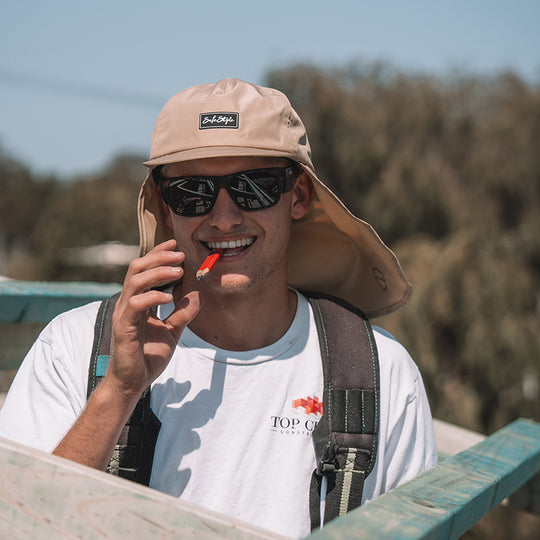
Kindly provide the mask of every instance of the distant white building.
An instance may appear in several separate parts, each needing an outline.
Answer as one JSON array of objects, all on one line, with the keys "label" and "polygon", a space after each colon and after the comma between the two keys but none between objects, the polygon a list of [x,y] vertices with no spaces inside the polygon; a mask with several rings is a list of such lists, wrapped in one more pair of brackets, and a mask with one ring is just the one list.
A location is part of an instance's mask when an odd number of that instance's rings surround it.
[{"label": "distant white building", "polygon": [[138,257],[139,251],[139,246],[123,244],[119,242],[108,242],[102,244],[86,247],[65,248],[63,251],[63,261],[68,264],[74,266],[79,266],[100,267],[109,269],[128,266],[132,260]]}]

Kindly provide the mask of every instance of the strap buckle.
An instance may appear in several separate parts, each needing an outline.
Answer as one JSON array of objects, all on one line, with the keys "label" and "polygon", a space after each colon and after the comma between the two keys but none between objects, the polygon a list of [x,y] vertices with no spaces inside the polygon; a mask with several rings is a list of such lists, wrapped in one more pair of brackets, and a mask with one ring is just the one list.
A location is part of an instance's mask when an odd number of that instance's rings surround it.
[{"label": "strap buckle", "polygon": [[330,442],[326,446],[323,451],[322,456],[320,457],[316,472],[317,475],[322,476],[333,474],[336,470],[338,464],[336,457],[339,450],[339,446],[335,443]]}]

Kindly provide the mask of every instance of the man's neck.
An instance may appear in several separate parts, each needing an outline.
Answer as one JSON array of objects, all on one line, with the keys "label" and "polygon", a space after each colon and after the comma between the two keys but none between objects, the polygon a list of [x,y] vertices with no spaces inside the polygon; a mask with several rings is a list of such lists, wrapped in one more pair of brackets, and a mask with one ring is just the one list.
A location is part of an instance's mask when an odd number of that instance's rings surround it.
[{"label": "man's neck", "polygon": [[264,293],[247,291],[223,294],[204,294],[204,303],[203,307],[195,319],[189,324],[189,328],[201,338],[215,346],[223,349],[240,351],[257,349],[270,345],[280,339],[288,329],[292,322],[296,313],[297,301],[296,294],[285,286],[269,289]]}]

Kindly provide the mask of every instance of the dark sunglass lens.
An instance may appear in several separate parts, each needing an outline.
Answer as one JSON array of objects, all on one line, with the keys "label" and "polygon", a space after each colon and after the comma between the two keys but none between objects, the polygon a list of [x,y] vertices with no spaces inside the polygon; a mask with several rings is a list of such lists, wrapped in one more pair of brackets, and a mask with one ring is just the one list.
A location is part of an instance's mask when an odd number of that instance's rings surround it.
[{"label": "dark sunglass lens", "polygon": [[215,199],[215,187],[211,181],[190,178],[185,178],[171,182],[168,188],[170,202],[168,203],[176,214],[183,216],[192,216],[203,215],[208,212],[211,208]]},{"label": "dark sunglass lens", "polygon": [[232,182],[229,192],[237,204],[242,208],[246,210],[255,210],[267,208],[275,205],[279,200],[281,193],[280,175],[275,172],[265,171],[258,171],[256,172],[238,174]]}]

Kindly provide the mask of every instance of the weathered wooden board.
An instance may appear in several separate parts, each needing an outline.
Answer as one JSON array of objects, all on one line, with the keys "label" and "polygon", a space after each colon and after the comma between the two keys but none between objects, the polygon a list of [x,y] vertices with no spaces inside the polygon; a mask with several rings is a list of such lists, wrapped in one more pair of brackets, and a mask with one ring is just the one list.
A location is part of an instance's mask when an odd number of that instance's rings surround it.
[{"label": "weathered wooden board", "polygon": [[[0,537],[33,538],[67,537],[92,538],[152,537],[163,538],[182,538],[189,536],[200,539],[232,538],[284,538],[279,536],[183,502],[150,489],[11,442],[0,439],[0,473],[3,479],[0,494]],[[335,538],[422,539],[457,538],[506,497],[540,470],[540,424],[520,419],[472,448],[449,459],[437,467],[327,526],[309,537],[315,540]]]},{"label": "weathered wooden board", "polygon": [[407,483],[387,493],[366,505],[327,525],[324,529],[311,535],[312,540],[335,539],[427,539],[431,540],[458,538],[498,504],[540,471],[540,424],[525,420],[518,420],[469,449],[452,457]]},{"label": "weathered wooden board", "polygon": [[242,539],[283,539],[284,537],[181,501],[151,489],[0,438],[0,474],[2,479],[0,493],[0,538],[35,539],[66,538],[97,539],[154,538],[193,538],[211,540],[227,538]]},{"label": "weathered wooden board", "polygon": [[53,317],[62,312],[95,300],[102,299],[112,295],[120,289],[120,285],[114,284],[68,282],[33,282],[11,281],[0,281],[0,323],[18,323],[22,322],[41,323],[50,321]]}]

